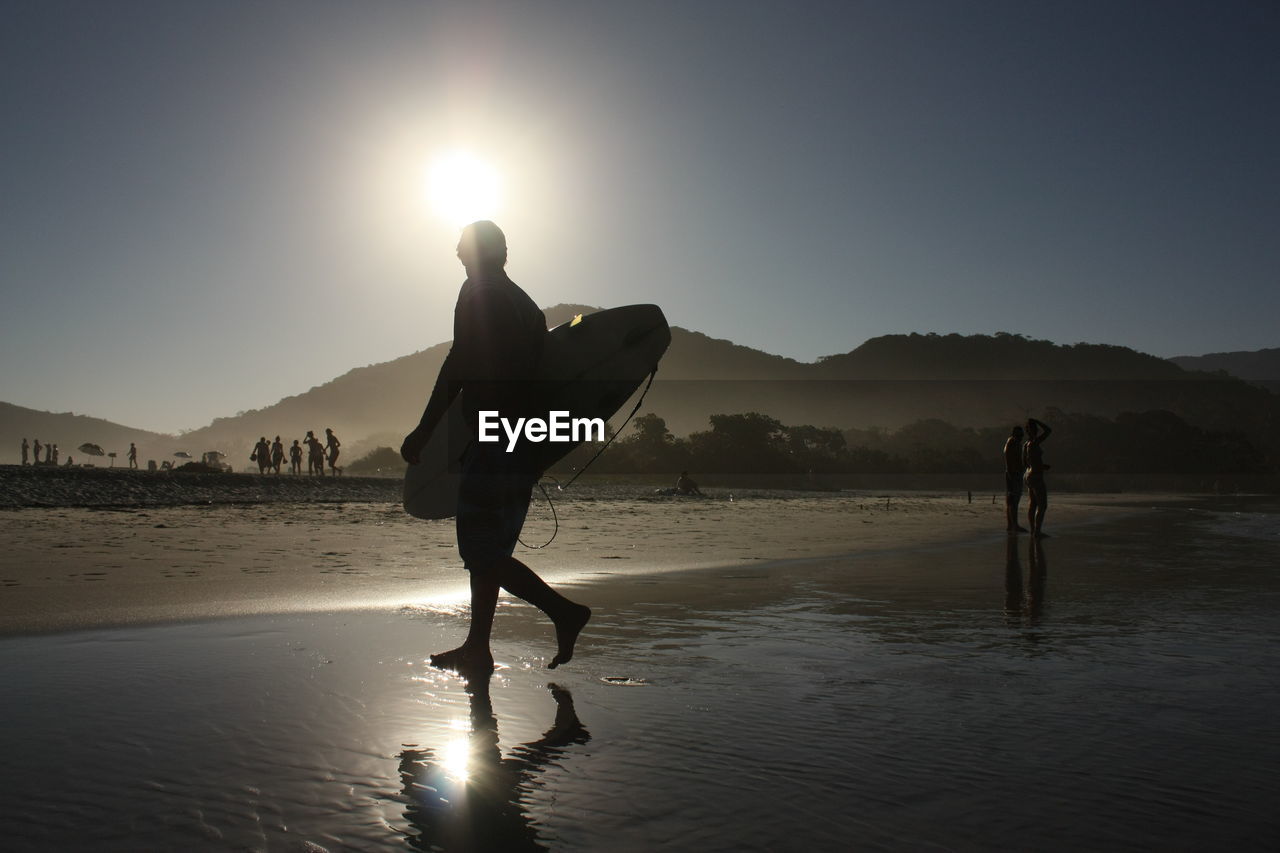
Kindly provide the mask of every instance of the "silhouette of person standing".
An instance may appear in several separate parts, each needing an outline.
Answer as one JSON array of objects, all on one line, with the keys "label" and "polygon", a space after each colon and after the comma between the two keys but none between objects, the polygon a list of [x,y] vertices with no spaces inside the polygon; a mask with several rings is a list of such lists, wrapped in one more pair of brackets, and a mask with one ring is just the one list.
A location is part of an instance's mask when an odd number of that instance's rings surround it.
[{"label": "silhouette of person standing", "polygon": [[42,446],[38,439],[33,439],[33,457],[35,465],[39,465],[41,461]]},{"label": "silhouette of person standing", "polygon": [[128,467],[135,470],[138,466],[137,461],[137,451],[135,443],[131,442],[127,457],[128,461]]},{"label": "silhouette of person standing", "polygon": [[294,475],[300,474],[301,468],[301,462],[303,453],[298,440],[295,439],[290,449],[291,470]]},{"label": "silhouette of person standing", "polygon": [[308,447],[308,462],[309,474],[313,475],[324,476],[324,450],[323,446],[315,436],[313,431],[308,431],[306,437],[305,441]]},{"label": "silhouette of person standing", "polygon": [[271,446],[271,466],[275,474],[279,475],[284,456],[284,448],[280,436],[276,436],[274,441]]},{"label": "silhouette of person standing", "polygon": [[260,474],[265,474],[265,472],[270,465],[270,447],[264,435],[255,446],[252,458],[257,462]]},{"label": "silhouette of person standing", "polygon": [[1007,533],[1027,532],[1017,522],[1018,506],[1022,496],[1024,480],[1023,446],[1023,427],[1015,425],[1004,445],[1006,497],[1005,501]]},{"label": "silhouette of person standing", "polygon": [[1037,537],[1042,536],[1042,525],[1047,506],[1047,490],[1043,473],[1051,467],[1043,462],[1041,445],[1050,435],[1052,431],[1047,425],[1033,418],[1028,418],[1026,424],[1027,438],[1023,446],[1023,461],[1025,468],[1025,480],[1029,499],[1028,517],[1029,525],[1032,535]]},{"label": "silhouette of person standing", "polygon": [[[404,440],[400,453],[409,464],[418,464],[422,449],[461,390],[471,435],[477,434],[478,411],[523,412],[530,406],[528,383],[539,361],[546,332],[545,317],[532,299],[506,275],[507,247],[504,233],[491,221],[478,221],[464,228],[456,253],[468,273],[455,306],[453,343],[438,376],[419,424]],[[497,444],[471,441],[462,458],[456,526],[460,556],[471,577],[470,632],[460,647],[430,657],[433,665],[468,675],[491,674],[494,664],[489,642],[500,588],[540,608],[551,620],[556,630],[557,652],[548,666],[552,669],[572,659],[577,637],[590,618],[591,610],[560,595],[512,554],[528,510],[532,487],[542,472],[530,470],[519,453],[509,453]]]},{"label": "silhouette of person standing", "polygon": [[21,465],[25,466],[29,464],[29,454],[30,446],[28,440],[24,437],[21,444]]},{"label": "silhouette of person standing", "polygon": [[340,442],[331,428],[326,428],[326,445],[328,453],[328,462],[331,472],[335,476],[341,472],[336,466],[336,461],[339,455]]},{"label": "silhouette of person standing", "polygon": [[49,464],[56,466],[58,462],[59,452],[57,443],[47,447],[47,460]]}]

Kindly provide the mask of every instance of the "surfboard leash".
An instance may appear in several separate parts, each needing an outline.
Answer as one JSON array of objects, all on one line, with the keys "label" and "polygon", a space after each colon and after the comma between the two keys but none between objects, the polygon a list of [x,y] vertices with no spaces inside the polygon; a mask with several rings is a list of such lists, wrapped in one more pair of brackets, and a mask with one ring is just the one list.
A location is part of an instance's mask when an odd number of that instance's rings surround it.
[{"label": "surfboard leash", "polygon": [[562,485],[555,478],[544,474],[537,485],[552,511],[554,524],[553,532],[547,542],[540,546],[530,545],[519,539],[521,545],[531,550],[539,550],[547,548],[554,540],[558,532],[558,518],[553,501],[543,485],[542,480],[549,479],[556,483],[557,491],[563,491],[569,488],[584,471],[593,464],[608,447],[623,431],[640,408],[656,376],[657,366],[649,374],[648,380],[636,404],[623,423],[595,454],[573,476],[568,482]]}]

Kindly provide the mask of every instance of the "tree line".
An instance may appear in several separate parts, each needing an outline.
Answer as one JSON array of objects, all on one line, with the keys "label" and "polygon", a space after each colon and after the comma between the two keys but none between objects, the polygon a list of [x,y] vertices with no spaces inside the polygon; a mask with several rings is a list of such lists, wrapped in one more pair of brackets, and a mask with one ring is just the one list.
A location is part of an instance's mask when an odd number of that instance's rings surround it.
[{"label": "tree line", "polygon": [[[681,438],[671,434],[663,418],[652,413],[636,417],[626,435],[617,439],[591,467],[597,473],[665,473],[687,470],[705,473],[806,473],[825,474],[924,473],[988,473],[1002,468],[1002,448],[1013,424],[976,428],[956,426],[937,418],[920,420],[896,430],[827,428],[810,425],[787,425],[769,415],[752,412],[710,416],[710,428]],[[1061,472],[1135,474],[1257,474],[1278,472],[1280,466],[1241,432],[1204,430],[1167,411],[1126,412],[1113,419],[1049,409],[1040,418],[1055,429],[1045,457]],[[587,462],[599,445],[586,445],[571,454],[552,470],[565,473]]]}]

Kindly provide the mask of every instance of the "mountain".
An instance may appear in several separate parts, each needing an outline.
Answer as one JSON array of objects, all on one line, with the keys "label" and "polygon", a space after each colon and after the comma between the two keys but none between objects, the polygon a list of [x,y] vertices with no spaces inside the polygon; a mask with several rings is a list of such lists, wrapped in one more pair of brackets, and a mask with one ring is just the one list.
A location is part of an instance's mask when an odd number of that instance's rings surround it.
[{"label": "mountain", "polygon": [[[792,425],[891,430],[926,418],[939,418],[960,427],[984,427],[1014,422],[1055,409],[1112,418],[1123,412],[1167,410],[1202,429],[1237,430],[1265,438],[1259,446],[1275,444],[1280,422],[1280,397],[1226,375],[1185,370],[1178,364],[1118,346],[1086,344],[1060,345],[1016,335],[891,335],[874,338],[849,351],[805,364],[673,325],[672,342],[640,411],[658,413],[677,436],[708,429],[710,415],[756,411]],[[447,341],[389,362],[362,367],[268,407],[214,420],[210,425],[174,438],[79,416],[38,413],[7,405],[0,413],[0,458],[15,460],[21,436],[57,441],[64,450],[89,440],[121,453],[136,440],[142,458],[169,459],[178,448],[196,455],[207,450],[221,450],[238,470],[248,466],[251,448],[259,436],[281,436],[287,444],[313,430],[319,435],[330,426],[343,442],[343,460],[348,463],[378,446],[398,447],[403,435],[416,423],[450,345]],[[599,309],[581,305],[558,305],[544,310],[550,326]],[[613,421],[617,427],[632,407],[629,403]]]},{"label": "mountain", "polygon": [[127,451],[131,441],[138,445],[140,463],[144,466],[147,459],[172,459],[171,454],[178,449],[172,436],[120,425],[106,420],[72,413],[49,413],[0,402],[0,460],[20,462],[20,444],[25,437],[31,444],[38,439],[42,445],[57,444],[60,462],[65,462],[69,454],[77,463],[90,462],[102,466],[113,465],[112,459],[90,457],[78,450],[79,445],[86,443],[98,444],[104,451],[118,453],[115,465],[127,465]]},{"label": "mountain", "polygon": [[1185,369],[1210,372],[1223,371],[1230,375],[1269,389],[1280,394],[1280,347],[1253,351],[1238,351],[1206,354],[1199,356],[1179,356],[1168,360]]},{"label": "mountain", "polygon": [[[238,468],[258,437],[281,435],[287,443],[313,429],[319,436],[325,428],[332,428],[344,443],[343,454],[348,461],[380,446],[398,447],[404,435],[416,424],[451,343],[446,342],[392,361],[355,369],[332,381],[268,407],[213,421],[209,426],[184,434],[183,441],[202,450],[216,449],[229,454]],[[743,379],[786,380],[802,379],[809,365],[675,327],[672,344],[659,369],[664,380],[736,383]],[[570,321],[576,314],[589,314],[601,309],[583,305],[563,304],[544,309],[549,327]],[[686,417],[677,418],[690,429],[704,428],[709,412],[699,406]],[[715,395],[727,405],[740,404],[741,395]]]}]

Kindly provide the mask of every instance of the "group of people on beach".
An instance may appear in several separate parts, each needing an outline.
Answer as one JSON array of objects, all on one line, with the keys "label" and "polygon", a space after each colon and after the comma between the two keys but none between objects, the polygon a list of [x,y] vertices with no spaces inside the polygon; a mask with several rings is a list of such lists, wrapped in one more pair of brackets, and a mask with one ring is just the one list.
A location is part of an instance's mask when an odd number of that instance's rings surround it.
[{"label": "group of people on beach", "polygon": [[[56,466],[59,459],[59,450],[57,444],[41,444],[38,439],[34,439],[31,445],[24,436],[21,443],[21,464],[25,466],[30,464]],[[30,461],[28,457],[34,452],[34,462]],[[41,458],[42,454],[46,455],[44,459]]]},{"label": "group of people on beach", "polygon": [[[301,465],[304,454],[303,446],[305,443],[309,476],[324,476],[326,460],[332,476],[341,475],[342,469],[335,464],[339,456],[341,443],[331,428],[325,428],[326,441],[322,444],[313,431],[308,430],[304,439],[300,440],[295,439],[287,451],[291,473],[296,475],[301,473]],[[272,442],[261,436],[249,459],[259,464],[259,474],[274,473],[279,475],[287,452],[281,438],[278,434]]]},{"label": "group of people on beach", "polygon": [[1018,524],[1018,506],[1025,486],[1029,499],[1028,515],[1029,532],[1037,538],[1043,536],[1042,527],[1047,505],[1047,492],[1044,475],[1050,466],[1044,463],[1041,446],[1053,431],[1046,424],[1033,418],[1027,418],[1025,426],[1015,425],[1004,445],[1006,491],[1006,516],[1007,532],[1012,535],[1028,530]]}]

